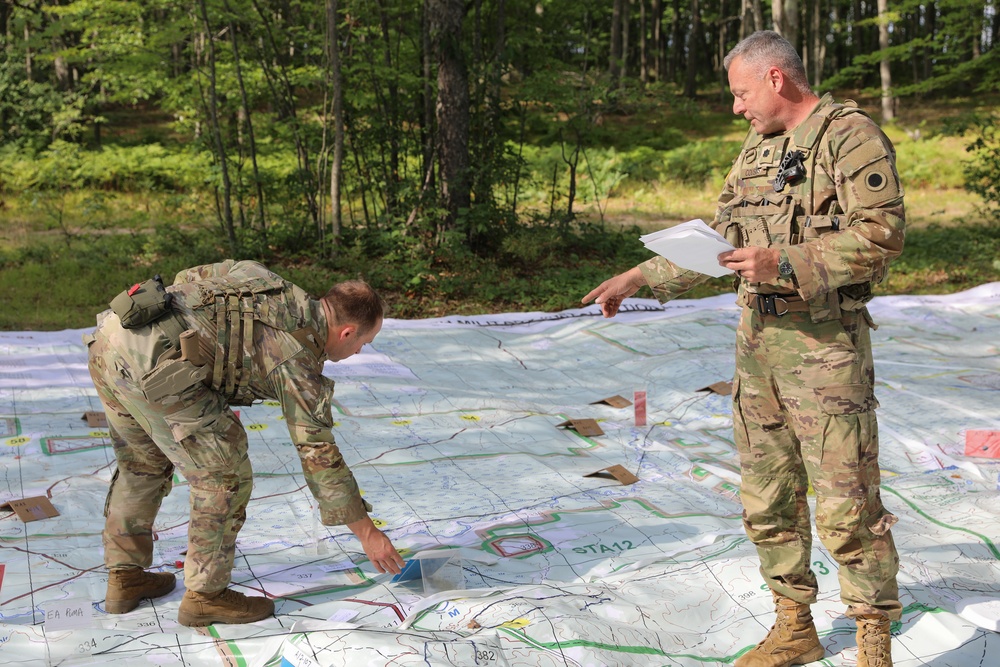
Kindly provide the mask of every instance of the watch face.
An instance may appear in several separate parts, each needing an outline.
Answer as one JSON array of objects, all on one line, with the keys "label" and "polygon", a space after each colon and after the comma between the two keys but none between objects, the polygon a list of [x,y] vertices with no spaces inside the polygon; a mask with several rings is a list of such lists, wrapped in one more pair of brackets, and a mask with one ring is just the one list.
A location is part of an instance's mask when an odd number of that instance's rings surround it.
[{"label": "watch face", "polygon": [[784,261],[779,264],[778,269],[780,274],[783,276],[787,276],[792,275],[793,271],[792,265],[788,261]]}]

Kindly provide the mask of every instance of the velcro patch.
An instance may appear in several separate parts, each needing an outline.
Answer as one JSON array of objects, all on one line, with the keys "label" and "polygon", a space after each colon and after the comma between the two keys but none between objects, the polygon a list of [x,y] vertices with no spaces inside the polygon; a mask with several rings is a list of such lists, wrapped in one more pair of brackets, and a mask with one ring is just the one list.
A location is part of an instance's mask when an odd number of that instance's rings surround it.
[{"label": "velcro patch", "polygon": [[877,160],[887,157],[887,150],[883,143],[875,137],[868,137],[866,141],[862,136],[862,142],[839,159],[837,166],[847,178],[851,179],[858,171]]}]

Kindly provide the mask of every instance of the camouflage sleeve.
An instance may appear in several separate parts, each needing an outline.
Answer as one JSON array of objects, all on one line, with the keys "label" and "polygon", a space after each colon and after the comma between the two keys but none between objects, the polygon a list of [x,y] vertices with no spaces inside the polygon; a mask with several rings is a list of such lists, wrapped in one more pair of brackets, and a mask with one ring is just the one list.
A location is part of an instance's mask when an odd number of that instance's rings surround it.
[{"label": "camouflage sleeve", "polygon": [[226,275],[236,262],[231,258],[220,263],[202,265],[183,270],[177,273],[172,284],[176,285],[183,283],[193,282],[207,278]]},{"label": "camouflage sleeve", "polygon": [[306,481],[319,506],[321,520],[324,525],[339,525],[354,522],[367,516],[366,505],[362,498],[356,481],[335,443],[331,430],[333,426],[331,406],[333,391],[333,382],[321,374],[322,366],[311,353],[304,349],[274,368],[268,377],[268,382],[276,398],[280,401],[292,442],[298,453]]},{"label": "camouflage sleeve", "polygon": [[[697,272],[680,268],[664,258],[657,256],[639,265],[640,271],[656,297],[662,304],[680,296],[699,284],[707,280],[708,276]],[[714,219],[710,226],[718,231],[732,243],[735,237],[731,238],[727,231],[732,212],[729,204],[735,197],[733,183],[734,173],[732,169],[726,180],[723,191],[718,200],[718,208]]]},{"label": "camouflage sleeve", "polygon": [[681,268],[662,257],[657,256],[639,265],[642,274],[654,295],[660,302],[664,303],[680,296],[698,284],[707,280],[708,276],[697,272]]},{"label": "camouflage sleeve", "polygon": [[793,267],[799,294],[806,300],[848,285],[880,281],[884,276],[889,263],[901,253],[904,239],[905,219],[903,192],[895,165],[895,152],[889,140],[871,119],[859,113],[833,120],[824,140],[826,156],[816,156],[824,160],[835,183],[839,205],[842,210],[840,231],[827,234],[808,242],[786,248],[787,256]]}]

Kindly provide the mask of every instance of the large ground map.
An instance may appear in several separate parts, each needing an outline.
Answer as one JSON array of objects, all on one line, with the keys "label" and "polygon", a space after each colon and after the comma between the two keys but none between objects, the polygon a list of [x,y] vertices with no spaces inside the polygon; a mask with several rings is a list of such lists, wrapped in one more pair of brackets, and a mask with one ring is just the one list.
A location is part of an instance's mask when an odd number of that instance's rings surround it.
[{"label": "large ground map", "polygon": [[[59,516],[25,523],[13,513],[0,511],[0,663],[25,665],[472,666],[727,665],[757,642],[773,622],[772,603],[758,575],[755,552],[743,533],[729,396],[702,389],[731,379],[738,309],[727,296],[666,304],[631,299],[617,319],[603,320],[596,309],[388,322],[372,347],[347,362],[326,365],[336,383],[336,437],[378,522],[408,559],[420,560],[422,576],[401,582],[375,572],[349,530],[321,525],[277,405],[268,402],[239,410],[249,435],[255,485],[247,523],[240,536],[232,586],[249,594],[274,597],[277,616],[254,624],[191,629],[175,622],[183,587],[126,615],[105,614],[101,541],[102,509],[115,462],[105,431],[82,420],[83,413],[101,409],[87,373],[80,331],[0,333],[0,501],[45,495]],[[884,499],[899,521],[893,531],[901,559],[902,621],[892,627],[896,666],[968,667],[998,664],[1000,636],[959,612],[984,597],[1000,599],[1000,461],[965,455],[966,430],[1000,430],[1000,282],[943,297],[881,297],[872,302]],[[814,612],[828,666],[855,665],[854,623],[843,616],[834,561],[817,540],[812,561],[823,591]],[[187,483],[178,477],[156,523],[154,568],[181,576],[188,512]],[[617,395],[632,400],[636,391],[647,392],[647,423],[637,426],[634,408],[593,402]],[[595,418],[603,434],[588,436],[561,423]],[[639,478],[625,485],[605,470],[616,465]]]}]

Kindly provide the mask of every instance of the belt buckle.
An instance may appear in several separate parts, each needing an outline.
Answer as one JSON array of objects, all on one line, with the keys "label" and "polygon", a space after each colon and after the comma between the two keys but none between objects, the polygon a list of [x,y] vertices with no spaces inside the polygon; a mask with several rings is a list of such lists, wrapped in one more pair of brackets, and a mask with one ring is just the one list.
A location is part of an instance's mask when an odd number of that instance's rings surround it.
[{"label": "belt buckle", "polygon": [[[760,315],[771,315],[780,317],[788,313],[787,301],[783,298],[774,294],[757,294],[756,304],[756,309]],[[778,312],[778,302],[781,302],[782,310]]]}]

